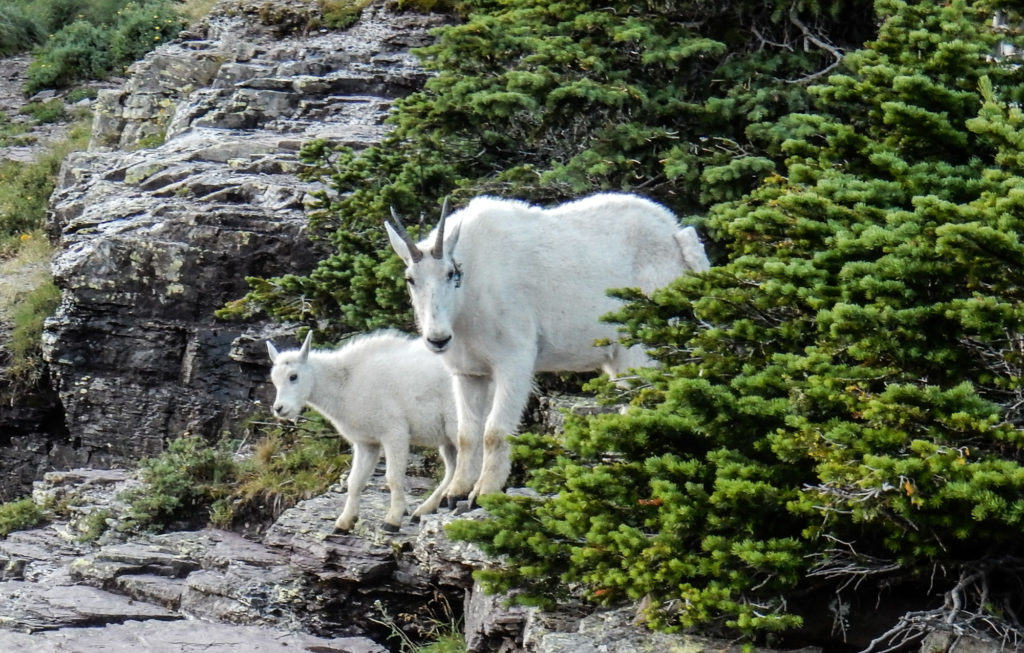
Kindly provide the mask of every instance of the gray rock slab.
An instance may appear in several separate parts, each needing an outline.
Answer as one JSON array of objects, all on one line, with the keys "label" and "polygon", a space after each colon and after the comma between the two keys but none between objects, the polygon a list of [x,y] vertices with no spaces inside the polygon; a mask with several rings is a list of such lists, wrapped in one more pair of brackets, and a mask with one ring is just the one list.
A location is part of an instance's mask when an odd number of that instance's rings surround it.
[{"label": "gray rock slab", "polygon": [[365,638],[357,637],[325,638],[255,626],[242,626],[187,620],[167,622],[142,620],[95,628],[69,628],[32,634],[26,634],[0,631],[0,651],[22,652],[71,653],[291,653],[313,652],[334,653],[387,653],[387,649]]},{"label": "gray rock slab", "polygon": [[141,619],[150,620],[156,619],[165,620],[180,619],[179,615],[158,606],[131,600],[125,597],[91,587],[72,585],[65,586],[43,585],[19,581],[0,582],[0,629],[31,632],[69,627],[93,626]]}]

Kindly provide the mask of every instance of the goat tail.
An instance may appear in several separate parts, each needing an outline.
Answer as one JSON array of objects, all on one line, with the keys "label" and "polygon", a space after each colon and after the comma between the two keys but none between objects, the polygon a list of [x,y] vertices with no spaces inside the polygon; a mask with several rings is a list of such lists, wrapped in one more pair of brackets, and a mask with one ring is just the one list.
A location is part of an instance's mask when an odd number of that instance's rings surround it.
[{"label": "goat tail", "polygon": [[695,272],[702,272],[707,270],[711,267],[703,245],[694,227],[688,226],[674,233],[674,237],[681,251],[682,257],[685,264],[689,269]]}]

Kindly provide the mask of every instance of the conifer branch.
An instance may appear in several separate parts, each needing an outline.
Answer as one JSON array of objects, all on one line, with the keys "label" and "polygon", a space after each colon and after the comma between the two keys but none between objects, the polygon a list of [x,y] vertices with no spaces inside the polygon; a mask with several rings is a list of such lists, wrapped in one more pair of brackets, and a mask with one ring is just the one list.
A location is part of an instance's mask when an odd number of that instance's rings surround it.
[{"label": "conifer branch", "polygon": [[798,17],[796,11],[796,6],[795,4],[789,15],[790,21],[793,25],[800,29],[804,36],[805,42],[809,42],[820,48],[829,52],[835,59],[830,65],[823,69],[818,71],[794,80],[787,80],[788,83],[792,83],[799,84],[811,81],[827,74],[837,67],[841,63],[843,56],[842,51],[838,48],[822,38],[814,34]]}]

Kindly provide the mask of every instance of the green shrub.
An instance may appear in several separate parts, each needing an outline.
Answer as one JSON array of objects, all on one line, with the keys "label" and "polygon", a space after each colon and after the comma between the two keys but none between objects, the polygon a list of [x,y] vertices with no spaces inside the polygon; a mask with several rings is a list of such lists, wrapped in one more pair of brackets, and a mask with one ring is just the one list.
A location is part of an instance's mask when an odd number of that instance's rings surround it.
[{"label": "green shrub", "polygon": [[103,79],[109,75],[122,73],[123,69],[157,46],[175,37],[186,24],[176,4],[167,0],[145,0],[138,2],[115,0],[70,1],[63,0],[54,4],[42,19],[52,32],[49,38],[37,49],[35,58],[28,70],[25,90],[29,95],[47,88],[62,88],[85,79]]},{"label": "green shrub", "polygon": [[313,417],[301,427],[253,422],[250,435],[258,438],[252,457],[236,461],[228,442],[213,446],[195,437],[184,437],[171,441],[166,452],[140,462],[140,471],[143,487],[125,494],[129,509],[125,530],[162,530],[177,522],[188,522],[192,527],[210,523],[227,529],[239,523],[248,528],[268,523],[299,501],[316,496],[341,479],[350,462],[347,444],[320,417]]},{"label": "green shrub", "polygon": [[59,31],[72,23],[85,17],[88,8],[91,4],[89,0],[49,0],[45,2],[34,3],[33,7],[38,19],[47,33],[52,34]]},{"label": "green shrub", "polygon": [[0,537],[7,537],[11,532],[30,529],[44,522],[45,518],[40,508],[29,498],[18,500],[0,505]]},{"label": "green shrub", "polygon": [[228,441],[212,447],[200,438],[187,436],[172,440],[163,454],[141,461],[139,469],[143,487],[127,492],[124,497],[129,506],[125,529],[159,531],[179,522],[194,526],[203,526],[207,521],[211,504],[229,494],[229,484],[237,477],[238,467]]},{"label": "green shrub", "polygon": [[370,0],[319,0],[324,24],[328,27],[335,29],[345,29],[357,21],[363,9],[369,4]]},{"label": "green shrub", "polygon": [[849,55],[828,82],[813,88],[815,111],[790,115],[769,130],[787,161],[747,197],[713,207],[704,224],[725,253],[722,263],[705,274],[688,276],[649,297],[622,290],[629,303],[617,316],[630,342],[647,346],[663,366],[641,372],[629,414],[569,420],[560,456],[530,479],[543,498],[484,497],[491,521],[457,523],[449,530],[509,562],[479,576],[491,589],[525,588],[523,600],[549,604],[573,590],[600,604],[648,597],[648,622],[659,628],[716,630],[758,639],[832,616],[838,633],[891,596],[914,599],[918,608],[886,632],[863,632],[887,650],[923,631],[950,627],[1016,643],[1023,639],[1020,548],[1024,545],[1024,361],[1019,344],[1024,341],[1023,167],[1024,117],[1019,110],[1024,70],[990,57],[997,40],[1013,38],[989,29],[992,6],[979,2],[877,2],[882,22],[878,39]]},{"label": "green shrub", "polygon": [[79,20],[63,28],[51,36],[41,48],[27,70],[25,92],[30,95],[47,88],[62,88],[82,79],[102,79],[109,75],[115,63],[110,51],[111,34],[110,30]]},{"label": "green shrub", "polygon": [[14,5],[0,6],[0,56],[6,56],[29,49],[42,41],[45,35],[42,26],[21,7]]},{"label": "green shrub", "polygon": [[110,47],[111,54],[115,67],[125,66],[141,58],[156,46],[176,37],[185,26],[185,22],[175,6],[163,0],[153,2],[129,3],[118,13],[118,18],[112,29]]}]

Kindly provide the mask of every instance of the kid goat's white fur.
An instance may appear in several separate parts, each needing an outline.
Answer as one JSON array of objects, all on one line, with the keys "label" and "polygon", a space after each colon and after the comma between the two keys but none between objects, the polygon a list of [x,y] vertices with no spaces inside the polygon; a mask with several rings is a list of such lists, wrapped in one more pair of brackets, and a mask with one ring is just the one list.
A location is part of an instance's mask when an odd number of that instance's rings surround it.
[{"label": "kid goat's white fur", "polygon": [[[470,498],[503,490],[510,468],[507,436],[516,430],[530,393],[534,372],[603,370],[614,376],[651,362],[642,350],[615,344],[616,326],[600,322],[599,317],[614,310],[621,303],[605,294],[609,288],[636,287],[648,293],[690,270],[703,271],[710,267],[702,245],[693,227],[680,228],[673,214],[663,206],[632,194],[607,193],[595,195],[547,209],[516,201],[480,196],[446,219],[447,202],[437,228],[420,243],[413,242],[397,219],[386,226],[391,245],[407,265],[405,273],[418,325],[429,348],[440,354],[454,378],[458,431],[458,463],[447,493],[450,502],[468,494]],[[483,466],[477,479],[472,465],[482,433]],[[611,339],[612,345],[595,347],[596,339]]]},{"label": "kid goat's white fur", "polygon": [[436,510],[453,476],[456,457],[456,419],[450,375],[440,360],[425,347],[422,340],[394,332],[385,331],[355,338],[336,351],[310,351],[311,331],[300,349],[279,352],[271,342],[266,341],[272,363],[271,378],[278,392],[272,408],[277,418],[295,420],[307,404],[325,416],[353,448],[353,459],[347,482],[347,499],[335,527],[341,531],[350,531],[358,516],[361,493],[376,464],[383,447],[386,463],[386,478],[390,492],[390,509],[381,528],[397,532],[406,509],[405,476],[410,444],[438,447],[445,467],[444,477],[436,489],[414,513],[414,519]]}]

